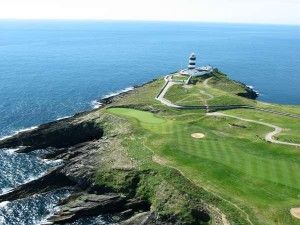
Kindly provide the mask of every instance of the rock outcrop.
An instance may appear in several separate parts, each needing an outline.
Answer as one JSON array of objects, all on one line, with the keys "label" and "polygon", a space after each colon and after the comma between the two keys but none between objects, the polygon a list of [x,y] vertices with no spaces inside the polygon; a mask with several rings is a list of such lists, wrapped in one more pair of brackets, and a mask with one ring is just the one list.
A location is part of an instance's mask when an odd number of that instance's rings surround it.
[{"label": "rock outcrop", "polygon": [[47,173],[43,176],[37,179],[24,184],[19,186],[12,191],[0,196],[0,202],[5,201],[13,201],[19,199],[28,197],[33,195],[36,194],[48,192],[53,190],[65,187],[73,186],[76,184],[72,181],[66,176],[60,172],[60,168],[59,168],[52,170]]},{"label": "rock outcrop", "polygon": [[97,139],[101,138],[103,134],[103,130],[99,127],[93,122],[88,122],[76,123],[74,118],[69,118],[69,119],[58,121],[53,122],[42,125],[35,129],[29,132],[22,132],[14,136],[0,141],[0,148],[14,148],[22,146],[18,152],[23,152],[23,153],[32,151],[36,149],[48,148],[49,147],[60,148],[64,148],[76,145],[76,144]]}]

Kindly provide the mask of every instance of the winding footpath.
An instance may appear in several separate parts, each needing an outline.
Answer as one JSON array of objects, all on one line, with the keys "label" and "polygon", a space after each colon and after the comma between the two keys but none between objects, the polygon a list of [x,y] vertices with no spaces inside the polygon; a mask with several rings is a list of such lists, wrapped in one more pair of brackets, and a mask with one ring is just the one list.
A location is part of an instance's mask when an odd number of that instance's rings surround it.
[{"label": "winding footpath", "polygon": [[[273,131],[266,134],[265,136],[265,140],[272,143],[300,147],[300,143],[294,143],[277,140],[273,138],[284,130],[280,127],[273,124],[268,123],[255,120],[247,119],[218,112],[214,112],[212,113],[206,113],[207,116],[216,116],[229,117],[237,119],[243,121],[254,123],[270,127],[274,129]],[[163,104],[173,108],[182,109],[192,109],[190,108],[199,109],[206,109],[208,112],[209,108],[207,102],[202,106],[185,106],[177,105],[168,100],[164,97],[169,89],[171,87],[175,84],[182,84],[179,82],[172,81],[172,76],[169,75],[164,78],[166,83],[165,84],[162,89],[159,93],[156,98],[159,101]],[[292,114],[265,109],[258,108],[252,107],[246,107],[242,106],[239,108],[247,108],[261,111],[275,114],[294,118],[299,118],[300,120],[300,116]],[[205,88],[209,88],[208,81],[213,78],[211,76],[203,81],[203,84]],[[206,93],[204,90],[202,93],[205,94],[210,97],[210,99],[214,98],[214,96]],[[216,109],[222,109],[221,105],[212,108]],[[232,107],[230,105],[227,109]]]},{"label": "winding footpath", "polygon": [[280,127],[272,124],[255,120],[247,119],[239,117],[226,114],[218,112],[214,112],[212,113],[208,113],[205,115],[212,116],[217,116],[228,117],[236,119],[243,121],[259,124],[270,127],[274,129],[274,131],[270,132],[265,135],[265,139],[267,142],[271,142],[271,143],[288,145],[300,147],[300,144],[296,143],[285,142],[283,141],[279,141],[273,138],[276,134],[277,135],[284,130]]},{"label": "winding footpath", "polygon": [[170,101],[164,98],[164,97],[169,89],[175,84],[182,84],[179,82],[172,81],[172,77],[169,75],[164,78],[164,79],[166,83],[165,84],[162,89],[157,96],[156,99],[161,102],[161,103],[170,107],[175,108],[184,109],[184,106],[182,106],[174,104]]},{"label": "winding footpath", "polygon": [[[171,75],[167,75],[164,79],[165,80],[165,84],[164,85],[158,94],[155,99],[159,101],[163,104],[169,107],[180,109],[205,109],[209,112],[209,109],[220,110],[232,109],[241,108],[253,108],[253,107],[246,105],[220,105],[208,106],[207,102],[203,105],[193,105],[189,106],[179,105],[173,103],[167,99],[166,100],[165,96],[167,92],[173,85],[178,84],[182,84],[182,82],[177,81],[173,81]],[[214,96],[209,94],[204,91],[203,94],[205,94],[211,98],[211,99],[215,97]],[[204,81],[205,83],[206,81],[206,87],[210,87],[207,84],[207,83],[211,78],[209,78]]]}]

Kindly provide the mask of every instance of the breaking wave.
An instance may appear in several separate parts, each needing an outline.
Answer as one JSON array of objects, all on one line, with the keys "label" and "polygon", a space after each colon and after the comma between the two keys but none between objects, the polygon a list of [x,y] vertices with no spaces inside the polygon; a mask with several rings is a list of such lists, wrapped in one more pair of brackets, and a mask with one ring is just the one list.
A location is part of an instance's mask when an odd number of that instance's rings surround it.
[{"label": "breaking wave", "polygon": [[134,90],[134,87],[132,86],[125,88],[115,92],[112,92],[108,94],[103,96],[103,98],[107,98],[116,96],[120,94],[128,92]]},{"label": "breaking wave", "polygon": [[[133,86],[129,86],[129,87],[119,90],[115,92],[110,92],[110,93],[103,96],[102,99],[104,99],[116,96],[120,94],[128,92],[134,90],[134,87]],[[90,103],[93,109],[95,109],[100,108],[103,104],[100,102],[102,101],[94,100]]]},{"label": "breaking wave", "polygon": [[9,135],[4,136],[0,137],[0,140],[3,140],[18,134],[26,131],[30,131],[38,128],[38,126],[34,126],[27,128],[23,128],[16,131]]},{"label": "breaking wave", "polygon": [[92,100],[94,101],[91,101],[91,105],[93,109],[96,109],[101,107],[102,105],[102,103],[96,100]]},{"label": "breaking wave", "polygon": [[69,118],[72,116],[62,116],[64,117],[59,117],[55,120],[57,121]]}]

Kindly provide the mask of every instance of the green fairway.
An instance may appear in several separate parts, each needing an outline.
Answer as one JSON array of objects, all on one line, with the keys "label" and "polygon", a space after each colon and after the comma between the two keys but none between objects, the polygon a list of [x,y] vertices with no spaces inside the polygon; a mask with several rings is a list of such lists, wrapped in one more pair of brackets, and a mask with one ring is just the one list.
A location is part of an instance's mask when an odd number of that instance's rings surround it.
[{"label": "green fairway", "polygon": [[166,122],[167,121],[163,119],[156,116],[152,113],[143,111],[140,111],[128,108],[110,108],[109,111],[116,114],[120,114],[126,116],[132,117],[138,119],[142,124],[146,123],[147,124],[162,124]]},{"label": "green fairway", "polygon": [[[253,224],[283,224],[300,224],[300,221],[292,218],[288,212],[291,207],[299,206],[300,202],[300,150],[294,147],[268,143],[264,140],[264,135],[272,130],[270,127],[238,120],[233,118],[221,118],[195,113],[185,113],[181,112],[177,115],[173,112],[168,112],[158,115],[148,112],[125,108],[109,108],[108,112],[128,119],[136,127],[135,136],[145,139],[144,144],[157,155],[166,160],[168,166],[173,166],[181,171],[196,184],[225,199],[228,204],[234,204],[243,211],[242,216],[248,214]],[[191,134],[197,132],[205,134],[205,139],[192,139]],[[231,115],[245,112],[231,110]],[[280,118],[276,118],[269,122],[279,122]],[[291,133],[297,137],[299,133]],[[247,117],[247,113],[242,116]],[[295,127],[291,126],[291,130]]]}]

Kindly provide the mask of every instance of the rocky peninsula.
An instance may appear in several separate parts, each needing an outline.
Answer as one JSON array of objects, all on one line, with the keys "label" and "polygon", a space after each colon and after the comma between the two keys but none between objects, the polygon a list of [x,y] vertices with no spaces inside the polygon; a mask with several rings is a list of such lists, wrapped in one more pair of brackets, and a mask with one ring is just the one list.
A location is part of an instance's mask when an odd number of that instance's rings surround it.
[{"label": "rocky peninsula", "polygon": [[[61,165],[47,172],[44,176],[16,188],[12,191],[0,196],[0,201],[11,201],[62,188],[69,188],[71,195],[59,202],[59,211],[49,217],[45,224],[65,224],[87,216],[96,216],[102,214],[110,214],[116,223],[124,224],[254,224],[246,215],[249,211],[237,207],[215,191],[193,180],[193,174],[185,175],[185,167],[172,162],[172,157],[155,152],[155,146],[164,145],[163,140],[153,145],[149,144],[149,129],[152,133],[154,128],[148,124],[129,118],[129,113],[125,117],[110,109],[130,109],[149,113],[160,116],[169,123],[184,114],[193,113],[204,116],[208,108],[172,109],[154,99],[164,85],[164,79],[160,78],[147,83],[127,92],[101,100],[102,106],[91,111],[76,114],[72,117],[44,124],[35,129],[21,133],[0,141],[0,149],[18,148],[18,152],[27,153],[41,149],[45,150],[41,157],[45,159],[64,161]],[[211,105],[218,105],[222,102],[235,108],[250,109],[257,107],[264,110],[280,111],[277,106],[264,108],[255,101],[257,93],[243,84],[231,80],[225,75],[216,70],[204,77],[195,78],[190,86],[183,89],[171,89],[165,96],[168,100],[189,106],[194,106]],[[220,94],[221,90],[228,94],[221,97],[209,98],[205,99],[205,91],[209,92],[207,87],[198,93],[200,97],[194,95],[192,85],[202,84],[207,78],[211,78],[210,85],[214,86],[215,94]],[[229,121],[233,129],[247,130],[248,124]],[[190,93],[194,96],[190,102],[178,98],[183,93]],[[288,109],[287,114],[297,115],[292,110]],[[162,136],[167,135],[169,131],[163,131]],[[194,126],[190,120],[190,130]],[[168,152],[170,148],[166,148],[162,152]],[[196,105],[194,99],[200,99]],[[212,112],[218,109],[212,106]]]}]

